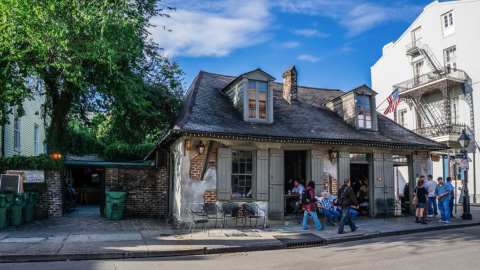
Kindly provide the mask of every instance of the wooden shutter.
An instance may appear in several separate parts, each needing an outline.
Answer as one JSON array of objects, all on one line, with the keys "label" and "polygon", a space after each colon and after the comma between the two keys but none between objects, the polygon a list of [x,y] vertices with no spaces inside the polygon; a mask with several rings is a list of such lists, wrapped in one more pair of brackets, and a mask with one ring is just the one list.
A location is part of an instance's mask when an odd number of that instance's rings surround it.
[{"label": "wooden shutter", "polygon": [[338,157],[337,156],[339,166],[338,183],[339,188],[343,185],[345,177],[346,178],[350,178],[350,157],[349,152],[345,152],[341,151],[343,152],[339,152]]},{"label": "wooden shutter", "polygon": [[228,148],[218,148],[217,157],[217,200],[230,200],[231,198],[232,167],[232,150]]},{"label": "wooden shutter", "polygon": [[284,155],[282,149],[270,149],[270,162],[269,166],[270,178],[269,196],[268,213],[268,218],[272,220],[282,220],[284,216]]},{"label": "wooden shutter", "polygon": [[256,163],[256,171],[257,169],[256,178],[256,186],[257,194],[256,199],[260,201],[267,201],[268,199],[268,150],[257,150]]},{"label": "wooden shutter", "polygon": [[319,197],[325,188],[324,186],[323,167],[323,151],[319,150],[312,149],[311,152],[311,160],[310,164],[311,172],[311,180],[315,182],[315,195]]},{"label": "wooden shutter", "polygon": [[[371,187],[371,193],[370,199],[371,205],[370,209],[372,209],[371,214],[374,218],[378,215],[382,215],[385,213],[379,213],[377,212],[375,200],[378,198],[386,199],[385,192],[384,174],[383,169],[384,171],[384,161],[382,153],[373,153],[372,164],[373,162],[373,179],[370,180],[370,185],[373,189],[373,191]],[[380,181],[376,180],[379,178],[383,179]]]},{"label": "wooden shutter", "polygon": [[393,159],[392,154],[388,153],[384,153],[383,155],[384,177],[383,175],[384,181],[386,195],[386,198],[394,198],[395,200],[395,187],[394,178]]}]

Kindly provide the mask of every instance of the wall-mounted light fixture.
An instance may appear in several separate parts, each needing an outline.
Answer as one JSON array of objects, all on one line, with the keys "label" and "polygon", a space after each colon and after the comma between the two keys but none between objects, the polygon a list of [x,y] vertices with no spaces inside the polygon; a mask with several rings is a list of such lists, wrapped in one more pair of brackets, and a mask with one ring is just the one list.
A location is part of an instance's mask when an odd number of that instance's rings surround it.
[{"label": "wall-mounted light fixture", "polygon": [[328,156],[330,160],[332,165],[334,165],[335,164],[337,160],[338,152],[334,147],[331,147],[333,148],[328,151]]},{"label": "wall-mounted light fixture", "polygon": [[202,142],[201,140],[197,146],[196,146],[198,154],[204,154],[205,150],[205,146]]},{"label": "wall-mounted light fixture", "polygon": [[192,141],[191,139],[187,139],[185,140],[186,150],[191,150],[192,148]]}]

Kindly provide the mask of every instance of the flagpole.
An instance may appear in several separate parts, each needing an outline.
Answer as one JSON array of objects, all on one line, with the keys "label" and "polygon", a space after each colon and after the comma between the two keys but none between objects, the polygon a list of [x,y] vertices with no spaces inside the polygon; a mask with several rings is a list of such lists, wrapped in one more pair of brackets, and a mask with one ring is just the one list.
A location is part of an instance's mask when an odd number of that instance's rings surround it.
[{"label": "flagpole", "polygon": [[377,106],[376,110],[378,110],[378,108],[389,98],[387,97],[381,104]]}]

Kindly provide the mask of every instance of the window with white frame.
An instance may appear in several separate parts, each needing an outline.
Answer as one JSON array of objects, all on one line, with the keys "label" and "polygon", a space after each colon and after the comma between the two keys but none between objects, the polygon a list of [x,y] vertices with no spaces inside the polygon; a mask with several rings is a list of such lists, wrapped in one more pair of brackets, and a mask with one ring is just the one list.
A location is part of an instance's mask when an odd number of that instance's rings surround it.
[{"label": "window with white frame", "polygon": [[43,153],[46,154],[47,152],[47,146],[45,142],[43,145]]},{"label": "window with white frame", "polygon": [[14,115],[14,150],[18,152],[21,152],[21,117],[18,116],[18,114],[17,110],[15,110]]},{"label": "window with white frame", "polygon": [[267,82],[253,81],[248,81],[249,111],[249,119],[258,119],[263,120],[267,118],[267,86],[268,86]]},{"label": "window with white frame", "polygon": [[371,114],[372,116],[371,107],[371,98],[370,96],[365,94],[357,93],[356,96],[356,115],[357,119],[358,127],[362,129],[372,129],[372,123]]},{"label": "window with white frame", "polygon": [[253,188],[254,175],[253,170],[253,151],[232,150],[232,181],[231,185],[232,189],[232,199],[239,199],[252,198]]},{"label": "window with white frame", "polygon": [[400,109],[398,113],[399,119],[398,117],[398,122],[401,126],[406,127],[407,125],[407,117],[406,119],[407,110],[405,109],[401,110]]},{"label": "window with white frame", "polygon": [[412,35],[412,41],[413,43],[421,39],[422,35],[421,37],[421,27],[419,27],[411,31]]},{"label": "window with white frame", "polygon": [[39,77],[37,77],[37,81],[36,90],[37,97],[40,97],[41,91],[41,81]]},{"label": "window with white frame", "polygon": [[424,80],[421,75],[423,74],[424,61],[422,60],[415,62],[413,66],[414,66],[414,76],[415,84],[418,85],[424,82],[422,81]]},{"label": "window with white frame", "polygon": [[443,23],[443,28],[446,29],[451,27],[454,26],[454,22],[453,11],[451,11],[447,13],[442,15]]},{"label": "window with white frame", "polygon": [[39,127],[36,123],[34,129],[34,155],[37,156],[39,155]]},{"label": "window with white frame", "polygon": [[444,50],[444,53],[445,65],[447,73],[451,73],[455,71],[456,71],[457,65],[456,60],[457,62],[456,51],[456,46],[454,46]]},{"label": "window with white frame", "polygon": [[459,114],[459,100],[458,96],[456,97],[455,97],[450,100],[451,114],[451,123],[454,124],[459,124],[459,119],[460,121]]}]

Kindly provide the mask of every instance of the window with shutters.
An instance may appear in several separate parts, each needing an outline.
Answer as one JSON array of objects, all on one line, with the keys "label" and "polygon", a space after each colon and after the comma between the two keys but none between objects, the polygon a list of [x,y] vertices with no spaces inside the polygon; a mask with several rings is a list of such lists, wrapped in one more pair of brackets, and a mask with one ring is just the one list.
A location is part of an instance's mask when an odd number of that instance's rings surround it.
[{"label": "window with shutters", "polygon": [[244,199],[246,198],[251,199],[253,194],[254,180],[253,163],[254,151],[232,150],[232,176],[231,180],[232,194],[232,199]]},{"label": "window with shutters", "polygon": [[15,109],[14,116],[14,150],[18,152],[21,152],[21,117],[18,116],[18,113]]},{"label": "window with shutters", "polygon": [[447,73],[449,74],[456,71],[457,69],[457,63],[456,50],[456,46],[454,46],[444,50],[444,53],[445,65]]},{"label": "window with shutters", "polygon": [[443,32],[444,37],[455,33],[454,15],[453,10],[446,13],[441,16],[441,20]]}]

